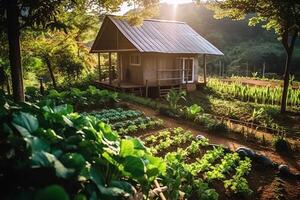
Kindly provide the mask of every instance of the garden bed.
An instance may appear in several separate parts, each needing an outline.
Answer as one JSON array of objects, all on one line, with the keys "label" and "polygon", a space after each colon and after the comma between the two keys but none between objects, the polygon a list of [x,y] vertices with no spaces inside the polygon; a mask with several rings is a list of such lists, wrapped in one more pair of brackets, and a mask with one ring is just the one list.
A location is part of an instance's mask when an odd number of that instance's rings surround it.
[{"label": "garden bed", "polygon": [[[143,112],[148,116],[152,116],[163,119],[165,127],[170,128],[182,127],[185,130],[189,130],[195,136],[200,134],[209,139],[210,143],[218,144],[226,146],[233,150],[243,146],[249,147],[256,151],[256,152],[269,158],[274,162],[280,164],[288,164],[293,173],[300,173],[300,161],[299,157],[289,157],[285,155],[280,155],[270,148],[265,147],[232,138],[227,138],[220,134],[209,134],[201,131],[201,127],[195,127],[195,125],[186,121],[171,118],[161,115],[153,109],[150,109],[140,105],[128,104],[131,109],[139,110]],[[295,185],[300,186],[300,182],[294,180],[277,176],[278,170],[271,168],[267,168],[254,160],[252,163],[252,169],[250,173],[247,177],[248,182],[250,187],[254,192],[251,196],[245,199],[274,199],[278,192],[284,193],[286,199],[296,199],[300,197],[300,190],[292,186]],[[219,199],[241,199],[241,196],[229,195],[220,181],[217,181],[211,185],[214,189],[215,187],[219,193],[220,197]],[[139,135],[144,141],[160,133],[162,131],[152,131]],[[157,153],[157,155],[162,156],[171,151],[176,151],[177,145],[173,145],[167,148],[163,151]],[[179,145],[182,148],[187,148],[190,142],[185,142]],[[150,147],[155,147],[165,140],[162,140],[151,145],[146,142]],[[278,187],[274,187],[278,182],[282,182],[285,184],[280,184],[280,192],[277,191]],[[195,161],[196,157],[189,159],[189,163]],[[196,156],[199,157],[203,156],[203,153]]]}]

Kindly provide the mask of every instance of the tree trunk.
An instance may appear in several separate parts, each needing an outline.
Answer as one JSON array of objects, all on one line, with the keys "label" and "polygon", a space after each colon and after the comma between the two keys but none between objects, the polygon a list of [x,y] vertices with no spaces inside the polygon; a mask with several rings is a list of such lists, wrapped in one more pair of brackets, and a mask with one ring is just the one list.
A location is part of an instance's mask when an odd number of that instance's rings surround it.
[{"label": "tree trunk", "polygon": [[25,100],[23,81],[23,75],[21,62],[20,45],[19,36],[20,36],[18,16],[19,16],[19,13],[17,4],[17,0],[8,0],[6,1],[7,7],[7,27],[8,31],[9,53],[9,57],[11,68],[12,87],[13,91],[13,97],[15,101],[24,102]]},{"label": "tree trunk", "polygon": [[10,88],[10,83],[9,76],[6,76],[6,80],[7,92],[8,95],[11,95]]},{"label": "tree trunk", "polygon": [[287,96],[289,84],[290,65],[291,61],[292,54],[288,51],[287,50],[287,54],[285,67],[284,78],[283,76],[284,81],[282,97],[281,106],[281,113],[282,113],[286,112],[287,100]]},{"label": "tree trunk", "polygon": [[54,74],[52,68],[50,60],[46,57],[44,57],[44,59],[46,63],[47,67],[49,71],[52,82],[54,89],[58,88],[57,87],[57,86]]},{"label": "tree trunk", "polygon": [[283,91],[282,95],[281,108],[281,113],[285,113],[286,112],[287,102],[287,96],[289,84],[290,66],[292,58],[295,43],[298,33],[296,30],[292,37],[290,45],[288,43],[289,38],[288,33],[284,34],[283,37],[282,43],[286,51],[286,61],[284,75],[283,77],[284,81]]}]

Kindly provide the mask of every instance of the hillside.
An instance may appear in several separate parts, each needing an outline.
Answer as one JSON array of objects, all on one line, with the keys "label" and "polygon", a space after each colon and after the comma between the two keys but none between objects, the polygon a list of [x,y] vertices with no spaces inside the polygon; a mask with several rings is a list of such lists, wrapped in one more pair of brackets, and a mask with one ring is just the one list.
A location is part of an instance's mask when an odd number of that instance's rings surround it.
[{"label": "hillside", "polygon": [[[248,69],[253,72],[257,70],[260,74],[264,61],[266,64],[266,73],[277,73],[280,77],[283,72],[283,68],[285,61],[285,55],[283,49],[274,32],[264,30],[261,26],[249,27],[247,19],[239,21],[233,21],[230,19],[224,19],[218,20],[213,18],[213,12],[204,7],[203,5],[199,6],[191,3],[192,4],[184,4],[176,7],[169,4],[161,4],[159,17],[157,18],[163,19],[183,21],[186,22],[194,29],[222,51],[225,55],[224,57],[211,59],[209,65],[210,66],[209,71],[212,74],[219,74],[219,60],[221,59],[225,65],[225,71],[227,75],[235,74],[246,75],[247,62],[248,64]],[[298,39],[297,47],[294,53],[294,57],[292,63],[292,73],[300,80],[300,69],[297,65],[300,61],[300,44]]]}]

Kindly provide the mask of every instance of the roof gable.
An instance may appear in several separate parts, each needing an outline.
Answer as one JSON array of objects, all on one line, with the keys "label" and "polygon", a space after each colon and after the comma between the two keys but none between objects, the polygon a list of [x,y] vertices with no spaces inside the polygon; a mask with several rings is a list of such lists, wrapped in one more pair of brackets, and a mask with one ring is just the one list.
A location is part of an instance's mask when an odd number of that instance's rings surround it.
[{"label": "roof gable", "polygon": [[[201,36],[188,25],[186,23],[182,22],[159,20],[145,20],[141,26],[131,26],[127,21],[111,16],[106,16],[105,20],[106,19],[111,20],[118,29],[135,47],[138,51],[143,52],[175,53],[192,53],[201,54],[220,55],[224,54]],[[100,30],[95,43],[99,38]],[[93,44],[92,51],[96,49]]]}]

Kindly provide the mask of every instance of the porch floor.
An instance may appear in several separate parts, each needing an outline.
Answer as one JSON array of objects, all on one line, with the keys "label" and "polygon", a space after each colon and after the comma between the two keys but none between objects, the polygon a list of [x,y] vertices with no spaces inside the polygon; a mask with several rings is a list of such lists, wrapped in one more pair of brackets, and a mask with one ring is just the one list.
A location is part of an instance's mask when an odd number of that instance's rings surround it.
[{"label": "porch floor", "polygon": [[98,86],[110,89],[121,90],[133,89],[137,89],[144,88],[144,86],[142,85],[137,84],[129,82],[120,82],[117,80],[112,81],[111,85],[108,80],[104,80],[106,81],[97,81],[95,82]]}]

